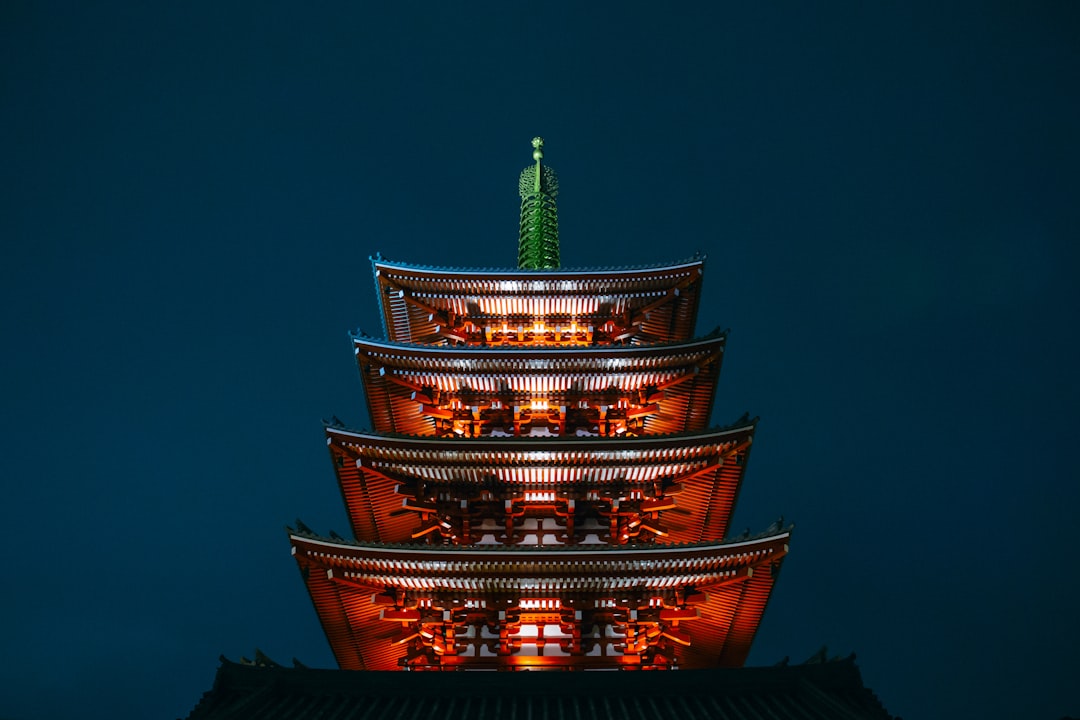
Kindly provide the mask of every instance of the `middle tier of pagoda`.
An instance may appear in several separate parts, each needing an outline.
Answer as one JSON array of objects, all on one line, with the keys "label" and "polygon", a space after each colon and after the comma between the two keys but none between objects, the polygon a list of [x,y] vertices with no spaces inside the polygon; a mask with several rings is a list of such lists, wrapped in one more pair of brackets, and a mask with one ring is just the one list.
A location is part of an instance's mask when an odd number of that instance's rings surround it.
[{"label": "middle tier of pagoda", "polygon": [[617,435],[664,434],[703,430],[707,425],[721,366],[726,336],[718,333],[697,340],[641,346],[617,345],[566,348],[545,346],[517,347],[431,346],[386,342],[354,334],[353,341],[375,430],[415,435],[514,436]]},{"label": "middle tier of pagoda", "polygon": [[704,268],[703,257],[663,266],[576,270],[553,269],[539,272],[516,269],[493,269],[480,272],[413,265],[386,260],[379,255],[372,260],[385,337],[391,341],[431,344],[587,346],[627,342],[635,344],[688,340],[693,335]]},{"label": "middle tier of pagoda", "polygon": [[725,537],[751,448],[755,424],[748,420],[730,427],[676,436],[652,436],[637,438],[424,438],[391,436],[327,427],[327,438],[355,537],[372,541],[398,543],[424,538],[426,542],[493,545],[622,544],[660,539],[673,543],[719,541]]}]

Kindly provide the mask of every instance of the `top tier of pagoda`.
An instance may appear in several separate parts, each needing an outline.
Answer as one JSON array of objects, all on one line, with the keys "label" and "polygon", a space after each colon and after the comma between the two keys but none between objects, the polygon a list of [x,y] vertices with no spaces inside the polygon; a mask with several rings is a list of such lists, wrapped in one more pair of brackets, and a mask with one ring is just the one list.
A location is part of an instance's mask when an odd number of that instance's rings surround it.
[{"label": "top tier of pagoda", "polygon": [[535,165],[524,168],[520,178],[521,214],[518,269],[465,270],[411,265],[372,258],[385,336],[390,342],[511,348],[560,347],[592,347],[617,344],[640,344],[687,341],[694,331],[704,262],[699,258],[657,267],[570,270],[559,268],[560,252],[555,198],[559,190],[556,174],[543,163],[543,139],[533,139]]},{"label": "top tier of pagoda", "polygon": [[472,270],[419,266],[372,258],[385,338],[352,335],[371,420],[371,430],[351,430],[335,422],[325,429],[355,540],[319,537],[301,525],[291,535],[293,550],[339,664],[353,669],[571,669],[700,667],[743,664],[786,550],[790,529],[776,522],[765,533],[726,539],[756,428],[747,416],[723,428],[708,427],[727,337],[721,331],[694,338],[704,264],[702,257],[655,267],[586,270],[561,269],[556,208],[557,176],[544,163],[542,139],[536,138],[533,164],[522,172],[518,269]]},{"label": "top tier of pagoda", "polygon": [[386,261],[380,255],[372,259],[385,341],[357,334],[353,339],[375,431],[438,436],[622,436],[693,431],[706,428],[724,348],[724,335],[717,333],[693,341],[705,260],[698,258],[663,266],[596,270],[560,269],[556,208],[557,180],[554,171],[542,163],[542,139],[534,139],[534,165],[524,169],[519,185],[522,201],[518,268],[514,270],[472,270],[426,267]]},{"label": "top tier of pagoda", "polygon": [[666,266],[601,270],[452,270],[391,262],[377,256],[372,260],[386,338],[395,342],[502,347],[563,347],[678,342],[691,338],[695,326],[704,261],[700,257]]}]

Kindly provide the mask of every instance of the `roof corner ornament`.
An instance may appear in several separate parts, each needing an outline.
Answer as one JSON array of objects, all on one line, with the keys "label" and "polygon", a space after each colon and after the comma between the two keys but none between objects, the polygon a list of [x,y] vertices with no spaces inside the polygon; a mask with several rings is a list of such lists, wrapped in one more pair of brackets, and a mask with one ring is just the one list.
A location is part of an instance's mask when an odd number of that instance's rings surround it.
[{"label": "roof corner ornament", "polygon": [[522,171],[519,181],[519,192],[521,200],[518,265],[519,269],[557,269],[560,265],[557,213],[555,198],[558,192],[557,174],[549,167],[542,164],[544,140],[540,136],[532,139],[534,166],[527,167]]}]

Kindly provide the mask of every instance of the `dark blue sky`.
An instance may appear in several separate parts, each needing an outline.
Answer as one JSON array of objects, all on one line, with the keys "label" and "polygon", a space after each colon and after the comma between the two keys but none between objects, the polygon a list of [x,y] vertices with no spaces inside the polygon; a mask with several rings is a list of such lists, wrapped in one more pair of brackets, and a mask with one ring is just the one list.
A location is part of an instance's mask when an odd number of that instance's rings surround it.
[{"label": "dark blue sky", "polygon": [[761,530],[781,513],[798,524],[792,550],[757,639],[751,664],[804,659],[825,643],[837,655],[857,651],[865,679],[893,713],[909,717],[1055,718],[1077,713],[1078,567],[1073,538],[1080,495],[1076,309],[1080,304],[1080,6],[1073,3],[936,3],[742,4],[708,10],[629,3],[490,5],[355,3],[8,3],[0,5],[0,199],[4,520],[0,606],[0,718],[172,718],[185,715],[211,684],[219,652],[235,659],[259,647],[277,660],[333,665],[282,528],[298,515],[319,531],[348,528],[319,424],[334,413],[356,428],[368,424],[346,330],[379,331],[368,255],[452,266],[510,266],[516,258],[517,174],[530,160],[529,138],[541,133],[560,179],[562,255],[567,266],[661,263],[704,251],[709,258],[699,330],[733,328],[713,421],[724,425],[746,411],[763,416],[735,523]]}]

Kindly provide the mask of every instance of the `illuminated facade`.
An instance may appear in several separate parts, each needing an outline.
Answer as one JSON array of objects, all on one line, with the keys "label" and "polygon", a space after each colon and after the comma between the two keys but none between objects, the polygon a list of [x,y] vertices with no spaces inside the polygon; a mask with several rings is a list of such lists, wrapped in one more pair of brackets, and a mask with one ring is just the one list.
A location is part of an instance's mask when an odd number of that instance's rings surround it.
[{"label": "illuminated facade", "polygon": [[338,664],[344,669],[646,669],[736,667],[743,665],[789,543],[790,528],[775,524],[761,535],[731,538],[729,525],[754,438],[755,420],[744,419],[723,428],[710,427],[709,419],[726,343],[724,333],[693,336],[705,266],[702,258],[655,267],[606,270],[560,270],[554,172],[542,163],[542,141],[535,140],[534,163],[522,173],[519,268],[508,270],[440,269],[372,259],[385,339],[356,334],[352,339],[370,414],[371,430],[356,431],[331,423],[325,435],[356,540],[316,536],[301,524],[289,533],[293,551]]}]

